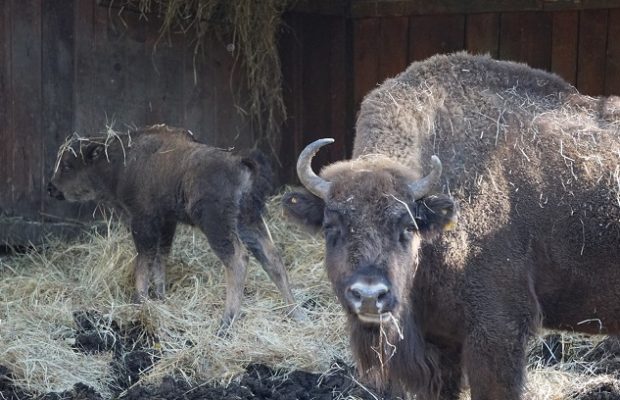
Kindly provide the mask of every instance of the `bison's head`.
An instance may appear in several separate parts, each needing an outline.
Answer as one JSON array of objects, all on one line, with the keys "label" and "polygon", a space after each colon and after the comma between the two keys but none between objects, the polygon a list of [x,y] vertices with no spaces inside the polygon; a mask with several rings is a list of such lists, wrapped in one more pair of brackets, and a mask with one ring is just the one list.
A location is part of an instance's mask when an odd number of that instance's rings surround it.
[{"label": "bison's head", "polygon": [[98,200],[98,187],[100,184],[96,166],[101,163],[107,163],[104,145],[92,142],[83,145],[78,143],[79,148],[67,147],[62,149],[57,161],[54,173],[47,189],[50,196],[60,200],[65,200],[78,202],[85,201]]},{"label": "bison's head", "polygon": [[322,139],[309,145],[300,155],[297,166],[298,175],[302,183],[309,192],[303,191],[289,193],[282,199],[288,215],[305,224],[322,228],[325,237],[326,251],[325,262],[329,278],[340,301],[352,320],[368,327],[377,326],[384,320],[393,316],[398,319],[408,301],[418,262],[418,253],[421,241],[441,231],[455,220],[455,205],[451,197],[440,194],[431,196],[430,191],[438,183],[441,172],[441,162],[434,155],[431,161],[432,169],[428,175],[420,179],[409,169],[385,157],[365,157],[333,164],[324,169],[320,177],[313,172],[310,166],[311,159],[320,147],[334,140]]}]

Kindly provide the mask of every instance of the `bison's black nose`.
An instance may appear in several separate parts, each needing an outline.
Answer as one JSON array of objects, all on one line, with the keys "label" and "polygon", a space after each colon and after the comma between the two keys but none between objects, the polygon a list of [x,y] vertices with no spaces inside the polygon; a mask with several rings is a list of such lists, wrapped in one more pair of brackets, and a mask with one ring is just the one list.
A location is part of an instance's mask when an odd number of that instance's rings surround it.
[{"label": "bison's black nose", "polygon": [[387,283],[380,280],[373,280],[368,282],[358,281],[350,285],[346,290],[345,297],[351,308],[360,318],[373,319],[373,322],[379,322],[380,315],[390,311],[393,307],[394,303],[394,297]]},{"label": "bison's black nose", "polygon": [[54,198],[58,200],[63,200],[65,199],[63,194],[53,183],[49,182],[47,186],[47,190],[49,195]]}]

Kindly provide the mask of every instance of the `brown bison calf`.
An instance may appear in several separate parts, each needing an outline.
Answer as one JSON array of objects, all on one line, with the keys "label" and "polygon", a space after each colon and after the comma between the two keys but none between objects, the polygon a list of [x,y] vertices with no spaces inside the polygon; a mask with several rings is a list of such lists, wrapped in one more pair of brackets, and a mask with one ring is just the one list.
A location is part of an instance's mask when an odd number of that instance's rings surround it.
[{"label": "brown bison calf", "polygon": [[[407,70],[370,92],[362,103],[357,121],[353,159],[329,165],[317,176],[310,167],[311,158],[320,147],[332,141],[324,139],[309,145],[298,159],[298,176],[308,191],[292,192],[283,198],[289,214],[304,223],[323,227],[325,238],[325,264],[330,281],[348,317],[352,350],[361,372],[377,384],[418,394],[415,399],[459,399],[463,371],[469,379],[472,400],[517,400],[522,393],[527,339],[541,326],[593,333],[620,333],[620,98],[593,98],[581,95],[557,76],[523,65],[460,53],[413,63]],[[452,231],[439,234],[454,223],[458,214],[458,224]]]},{"label": "brown bison calf", "polygon": [[165,293],[165,258],[169,254],[178,221],[198,226],[205,234],[212,249],[225,265],[227,286],[225,310],[221,327],[227,327],[234,319],[240,308],[246,275],[247,256],[244,249],[244,244],[258,260],[292,308],[295,303],[289,285],[286,271],[277,250],[269,239],[262,217],[266,195],[271,188],[271,171],[266,161],[258,153],[250,158],[242,158],[195,141],[187,130],[157,125],[123,135],[100,138],[81,139],[68,146],[61,147],[57,166],[48,188],[51,197],[73,201],[101,201],[122,211],[127,218],[138,255],[135,264],[135,300],[139,301],[148,296],[149,280],[154,282],[154,294],[161,299]]}]

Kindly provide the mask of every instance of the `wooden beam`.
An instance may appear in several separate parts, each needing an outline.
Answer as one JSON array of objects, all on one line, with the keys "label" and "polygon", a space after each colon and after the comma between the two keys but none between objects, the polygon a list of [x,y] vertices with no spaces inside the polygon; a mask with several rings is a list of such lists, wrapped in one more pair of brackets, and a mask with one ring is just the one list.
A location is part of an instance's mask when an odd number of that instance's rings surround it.
[{"label": "wooden beam", "polygon": [[291,11],[316,14],[337,15],[355,18],[405,16],[437,14],[464,14],[507,12],[555,10],[575,10],[598,9],[620,8],[620,0],[499,0],[491,2],[482,0],[393,0],[299,0],[293,6]]}]

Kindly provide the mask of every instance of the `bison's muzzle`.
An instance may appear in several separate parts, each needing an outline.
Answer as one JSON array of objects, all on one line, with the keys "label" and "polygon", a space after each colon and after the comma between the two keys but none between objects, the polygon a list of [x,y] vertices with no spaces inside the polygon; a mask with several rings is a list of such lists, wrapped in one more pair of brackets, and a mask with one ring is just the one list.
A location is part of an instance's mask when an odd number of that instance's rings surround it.
[{"label": "bison's muzzle", "polygon": [[51,182],[49,182],[47,186],[47,191],[50,197],[51,197],[58,200],[65,200],[64,194]]},{"label": "bison's muzzle", "polygon": [[345,299],[351,311],[357,316],[359,320],[366,323],[379,324],[382,319],[386,319],[393,310],[396,302],[395,297],[390,288],[389,282],[382,278],[377,276],[359,275],[345,290]]}]

